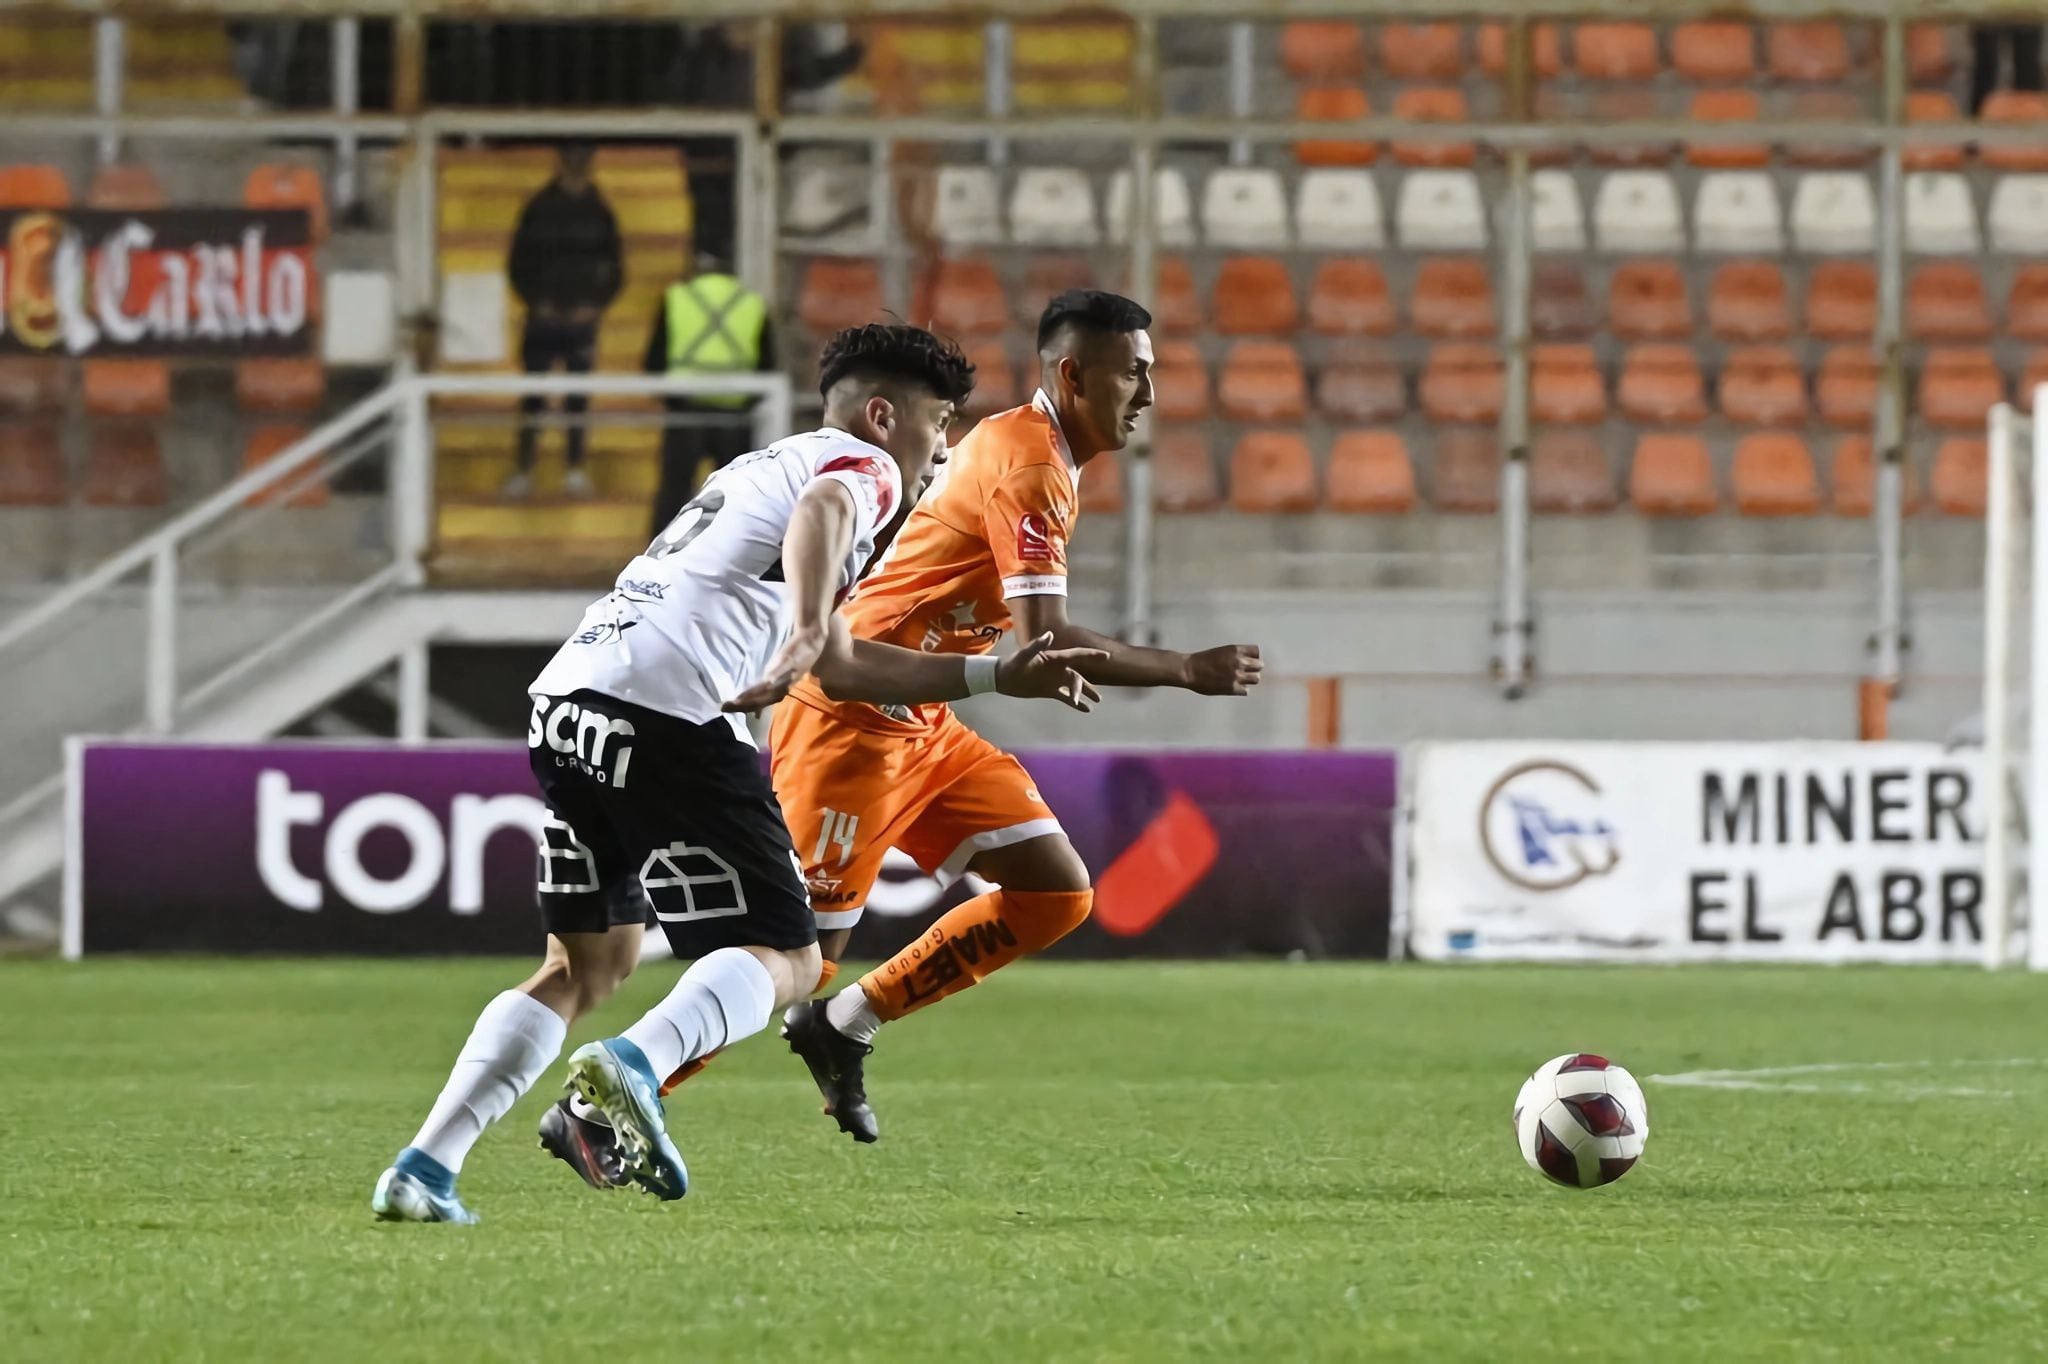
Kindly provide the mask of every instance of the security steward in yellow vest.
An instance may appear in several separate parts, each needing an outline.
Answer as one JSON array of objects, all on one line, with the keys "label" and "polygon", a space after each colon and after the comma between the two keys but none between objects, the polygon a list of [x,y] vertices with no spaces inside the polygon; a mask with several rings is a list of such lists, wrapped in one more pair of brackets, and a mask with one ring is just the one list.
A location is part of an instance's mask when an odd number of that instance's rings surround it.
[{"label": "security steward in yellow vest", "polygon": [[[775,367],[766,300],[736,277],[718,268],[706,268],[666,289],[644,359],[645,372],[663,374],[724,375],[770,371]],[[664,430],[662,477],[654,508],[653,528],[658,533],[712,472],[755,447],[752,408],[759,399],[746,395],[706,395],[665,399],[671,418]]]}]

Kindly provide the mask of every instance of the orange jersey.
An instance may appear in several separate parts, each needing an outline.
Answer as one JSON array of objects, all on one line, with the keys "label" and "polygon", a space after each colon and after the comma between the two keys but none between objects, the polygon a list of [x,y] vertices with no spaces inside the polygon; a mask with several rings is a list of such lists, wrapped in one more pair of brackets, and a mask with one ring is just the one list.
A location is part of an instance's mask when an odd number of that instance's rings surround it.
[{"label": "orange jersey", "polygon": [[[852,635],[927,652],[981,654],[993,649],[1012,624],[1008,598],[1067,593],[1067,546],[1079,511],[1074,465],[1048,401],[1041,392],[1028,404],[985,419],[952,451],[939,479],[910,513],[894,544],[843,609]],[[949,712],[944,704],[904,707],[832,702],[808,677],[791,692],[792,697],[862,728],[891,732],[928,728]]]}]

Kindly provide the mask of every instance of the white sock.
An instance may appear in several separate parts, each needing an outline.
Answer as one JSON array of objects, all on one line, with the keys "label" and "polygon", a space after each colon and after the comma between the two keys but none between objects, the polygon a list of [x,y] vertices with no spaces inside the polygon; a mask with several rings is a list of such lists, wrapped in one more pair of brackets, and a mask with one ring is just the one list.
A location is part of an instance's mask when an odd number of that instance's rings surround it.
[{"label": "white sock", "polygon": [[509,1111],[516,1100],[528,1091],[560,1053],[568,1027],[560,1015],[523,992],[511,989],[496,996],[480,1014],[455,1063],[447,1082],[412,1144],[454,1173],[460,1170],[466,1154],[488,1126]]},{"label": "white sock", "polygon": [[883,1021],[875,1011],[864,990],[857,983],[835,994],[826,1004],[826,1019],[833,1028],[851,1040],[867,1045],[871,1044]]},{"label": "white sock", "polygon": [[723,948],[698,959],[665,998],[621,1035],[644,1052],[659,1082],[688,1062],[740,1040],[767,1027],[775,1000],[775,984],[765,964],[742,948]]}]

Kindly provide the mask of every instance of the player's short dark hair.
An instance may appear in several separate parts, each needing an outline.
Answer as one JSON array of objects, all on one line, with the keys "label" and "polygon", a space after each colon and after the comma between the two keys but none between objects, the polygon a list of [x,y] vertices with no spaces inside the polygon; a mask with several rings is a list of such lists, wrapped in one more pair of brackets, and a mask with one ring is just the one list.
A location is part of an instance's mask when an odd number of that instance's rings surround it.
[{"label": "player's short dark hair", "polygon": [[1148,328],[1153,320],[1149,311],[1135,300],[1108,291],[1095,289],[1073,289],[1062,293],[1051,300],[1042,313],[1038,324],[1036,345],[1040,352],[1045,352],[1063,331],[1074,329],[1101,335],[1129,333]]},{"label": "player's short dark hair", "polygon": [[954,342],[922,328],[902,323],[873,323],[842,330],[828,342],[821,353],[819,392],[827,397],[836,384],[847,378],[918,385],[957,405],[963,403],[973,390],[975,368]]}]

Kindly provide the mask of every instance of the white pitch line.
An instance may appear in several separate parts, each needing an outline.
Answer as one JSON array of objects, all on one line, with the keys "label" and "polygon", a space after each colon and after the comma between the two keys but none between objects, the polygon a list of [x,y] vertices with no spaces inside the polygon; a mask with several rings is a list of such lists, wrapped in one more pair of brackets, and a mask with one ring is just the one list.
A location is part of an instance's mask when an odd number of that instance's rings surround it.
[{"label": "white pitch line", "polygon": [[1953,1069],[2009,1069],[2048,1066],[2048,1057],[2020,1057],[1973,1060],[1924,1059],[1920,1060],[1813,1063],[1789,1066],[1742,1069],[1710,1069],[1647,1077],[1653,1082],[1682,1087],[1809,1094],[1872,1095],[1906,1098],[1947,1097],[1980,1098],[2011,1098],[2013,1091],[1967,1086],[1913,1086],[1905,1089],[1881,1088],[1858,1082],[1823,1084],[1797,1082],[1789,1077],[1802,1076],[1926,1070],[1941,1067]]}]

